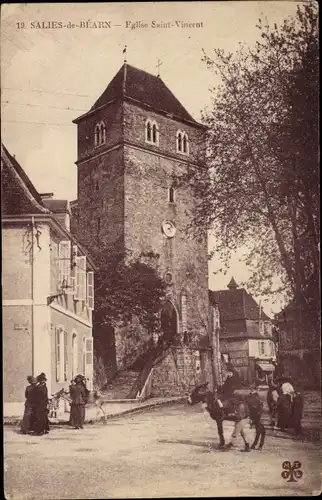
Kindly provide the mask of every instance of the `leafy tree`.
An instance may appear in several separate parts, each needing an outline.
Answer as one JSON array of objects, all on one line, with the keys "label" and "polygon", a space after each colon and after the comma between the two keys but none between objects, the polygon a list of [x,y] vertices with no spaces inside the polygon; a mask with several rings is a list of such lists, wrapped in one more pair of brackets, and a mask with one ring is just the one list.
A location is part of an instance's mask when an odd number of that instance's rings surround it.
[{"label": "leafy tree", "polygon": [[95,309],[94,314],[95,336],[95,352],[105,360],[106,368],[113,374],[114,369],[110,366],[112,357],[111,351],[114,347],[114,329],[118,328],[121,336],[124,340],[124,364],[130,363],[151,340],[151,333],[160,330],[160,318],[159,313],[165,295],[166,285],[158,274],[157,267],[159,256],[152,251],[135,257],[130,251],[121,251],[119,245],[94,251],[93,257],[97,267],[95,278]]},{"label": "leafy tree", "polygon": [[[315,324],[318,316],[319,242],[318,95],[318,52],[317,9],[314,3],[298,7],[296,18],[286,19],[281,26],[264,24],[259,20],[258,27],[261,39],[252,50],[241,45],[235,56],[215,48],[213,58],[204,53],[204,60],[208,68],[221,78],[221,84],[212,90],[212,107],[203,114],[204,123],[208,126],[206,148],[201,166],[190,165],[186,174],[177,178],[177,182],[190,183],[193,191],[200,199],[190,223],[190,229],[200,226],[213,229],[216,243],[213,253],[228,266],[232,252],[242,247],[246,248],[244,260],[253,273],[246,285],[255,293],[263,295],[282,293],[296,302],[299,322],[304,322],[301,311],[311,311],[308,315]],[[280,281],[280,286],[274,285],[276,275]]]},{"label": "leafy tree", "polygon": [[96,311],[96,317],[100,319],[101,324],[110,325],[114,327],[128,325],[136,315],[142,325],[151,332],[159,327],[159,312],[166,288],[165,284],[158,274],[156,266],[159,256],[152,252],[133,257],[130,251],[124,252],[109,248],[99,252],[95,259],[98,269],[95,277]]}]

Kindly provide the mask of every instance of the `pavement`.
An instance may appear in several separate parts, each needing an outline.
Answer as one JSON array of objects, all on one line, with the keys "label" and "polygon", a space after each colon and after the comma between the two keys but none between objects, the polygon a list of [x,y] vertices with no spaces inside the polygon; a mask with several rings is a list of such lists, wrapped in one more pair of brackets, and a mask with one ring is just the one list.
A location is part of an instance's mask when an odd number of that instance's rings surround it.
[{"label": "pavement", "polygon": [[[215,422],[201,410],[200,405],[190,406],[186,404],[173,403],[165,406],[156,406],[145,411],[124,415],[106,422],[85,426],[84,430],[76,430],[66,426],[53,426],[49,434],[44,436],[21,435],[15,426],[4,427],[4,474],[5,496],[8,500],[32,500],[122,498],[224,497],[275,496],[317,496],[321,490],[321,443],[310,436],[311,424],[304,420],[305,436],[300,440],[295,440],[291,433],[283,433],[267,428],[266,441],[262,451],[242,452],[243,444],[240,437],[232,451],[222,452],[218,449],[219,441]],[[230,437],[233,427],[232,422],[225,422],[224,431],[226,442]],[[254,438],[254,429],[247,429],[249,442]],[[298,476],[294,476],[294,462],[299,462]],[[314,417],[321,427],[320,415],[316,411]],[[286,479],[281,475],[286,472]]]},{"label": "pavement", "polygon": [[[117,417],[131,413],[141,412],[142,411],[159,406],[165,406],[180,402],[186,401],[186,397],[182,396],[183,397],[153,397],[144,401],[134,400],[115,400],[105,401],[102,405],[102,410],[98,407],[92,404],[86,406],[85,423],[92,423]],[[68,411],[57,416],[57,418],[50,418],[50,423],[53,425],[64,425],[68,423],[70,415]],[[20,425],[21,415],[10,416],[4,417],[4,425]]]}]

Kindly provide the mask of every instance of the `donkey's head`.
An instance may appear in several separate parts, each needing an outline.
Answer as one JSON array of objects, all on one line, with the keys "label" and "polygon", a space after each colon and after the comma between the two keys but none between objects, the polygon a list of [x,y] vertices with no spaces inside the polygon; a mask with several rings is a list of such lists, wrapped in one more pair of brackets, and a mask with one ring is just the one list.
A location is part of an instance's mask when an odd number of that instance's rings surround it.
[{"label": "donkey's head", "polygon": [[205,383],[199,385],[195,387],[188,397],[187,401],[190,405],[194,405],[201,402],[205,402],[209,393],[209,389],[208,388],[209,382],[205,382]]}]

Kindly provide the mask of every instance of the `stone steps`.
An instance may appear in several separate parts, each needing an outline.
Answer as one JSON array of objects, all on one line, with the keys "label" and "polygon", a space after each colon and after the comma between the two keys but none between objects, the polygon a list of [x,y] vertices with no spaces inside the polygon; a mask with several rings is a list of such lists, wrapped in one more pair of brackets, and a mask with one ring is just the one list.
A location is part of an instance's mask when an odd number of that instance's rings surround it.
[{"label": "stone steps", "polygon": [[121,399],[129,399],[131,390],[139,375],[139,372],[131,370],[123,370],[117,373],[115,377],[102,393],[103,398],[108,400]]}]

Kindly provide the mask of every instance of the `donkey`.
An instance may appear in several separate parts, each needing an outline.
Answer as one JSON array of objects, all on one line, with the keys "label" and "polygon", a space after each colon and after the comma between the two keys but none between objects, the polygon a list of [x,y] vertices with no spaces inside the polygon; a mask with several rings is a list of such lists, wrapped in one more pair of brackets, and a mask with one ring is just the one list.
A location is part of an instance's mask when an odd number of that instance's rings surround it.
[{"label": "donkey", "polygon": [[232,446],[225,447],[225,441],[223,431],[223,420],[230,421],[239,422],[249,417],[254,425],[256,433],[254,441],[250,447],[246,441],[243,432],[241,433],[245,443],[245,451],[250,451],[250,449],[255,449],[260,438],[258,450],[261,450],[264,444],[265,438],[265,428],[261,421],[262,405],[256,395],[252,394],[246,397],[234,396],[230,403],[233,409],[233,413],[228,413],[219,405],[215,394],[208,389],[208,382],[205,383],[197,386],[191,393],[188,398],[188,404],[193,405],[201,402],[209,414],[212,419],[216,421],[220,441],[219,448],[220,450],[228,449]]}]

